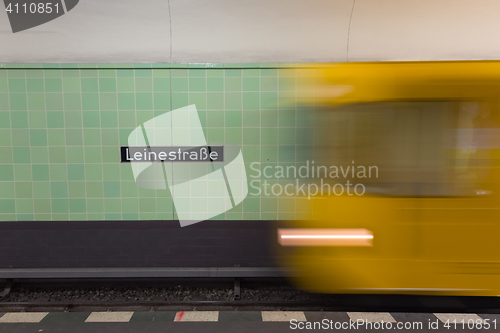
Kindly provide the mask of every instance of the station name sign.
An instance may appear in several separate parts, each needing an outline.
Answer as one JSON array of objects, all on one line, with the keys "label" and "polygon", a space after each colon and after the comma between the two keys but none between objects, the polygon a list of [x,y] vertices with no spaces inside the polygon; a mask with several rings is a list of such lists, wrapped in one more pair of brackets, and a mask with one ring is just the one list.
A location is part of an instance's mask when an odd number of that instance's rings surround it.
[{"label": "station name sign", "polygon": [[120,146],[121,154],[121,163],[150,162],[224,162],[224,146]]}]

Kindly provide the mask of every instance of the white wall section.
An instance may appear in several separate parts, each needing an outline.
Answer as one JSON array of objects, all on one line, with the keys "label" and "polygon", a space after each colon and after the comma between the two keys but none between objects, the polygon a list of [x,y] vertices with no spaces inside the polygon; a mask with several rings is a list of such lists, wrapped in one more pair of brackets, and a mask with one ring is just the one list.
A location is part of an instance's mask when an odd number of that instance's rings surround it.
[{"label": "white wall section", "polygon": [[499,41],[500,23],[498,16],[500,12],[500,1],[494,0],[403,0],[356,0],[350,31],[349,56],[349,61],[401,61],[410,60],[414,61],[429,60],[500,60],[500,45]]},{"label": "white wall section", "polygon": [[173,62],[244,62],[248,63],[269,62],[318,62],[345,61],[347,52],[347,35],[353,0],[338,0],[334,1],[316,0],[240,0],[236,1],[220,0],[171,0],[173,43]]},{"label": "white wall section", "polygon": [[500,44],[498,40],[500,29],[500,1],[494,0],[356,0],[350,21],[354,0],[150,0],[137,1],[127,0],[80,0],[77,6],[62,16],[39,26],[12,34],[6,12],[0,12],[0,63],[141,63],[235,62],[242,63],[277,62],[320,62],[355,61],[493,59],[500,59]]},{"label": "white wall section", "polygon": [[145,0],[141,1],[123,0],[81,0],[71,11],[54,20],[33,28],[13,34],[6,13],[1,3],[0,20],[0,62],[31,63],[113,63],[168,62],[168,56],[170,52],[170,37],[168,7],[168,0]]}]

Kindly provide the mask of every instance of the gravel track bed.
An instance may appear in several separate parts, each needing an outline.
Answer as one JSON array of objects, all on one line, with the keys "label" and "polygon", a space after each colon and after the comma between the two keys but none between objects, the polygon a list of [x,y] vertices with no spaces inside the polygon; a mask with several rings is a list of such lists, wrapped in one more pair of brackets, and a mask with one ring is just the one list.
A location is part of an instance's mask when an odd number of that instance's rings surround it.
[{"label": "gravel track bed", "polygon": [[[80,288],[13,288],[7,302],[95,302],[150,301],[233,301],[234,291],[232,287],[206,287],[180,286],[171,287],[102,287]],[[289,287],[252,287],[246,288],[242,286],[240,299],[243,301],[302,301],[314,299],[313,294],[295,290]]]}]

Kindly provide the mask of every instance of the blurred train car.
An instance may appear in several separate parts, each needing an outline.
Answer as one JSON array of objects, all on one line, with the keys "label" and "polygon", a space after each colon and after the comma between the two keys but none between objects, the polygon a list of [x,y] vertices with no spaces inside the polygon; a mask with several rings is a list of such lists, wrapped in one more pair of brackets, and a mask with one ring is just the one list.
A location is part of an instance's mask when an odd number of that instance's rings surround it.
[{"label": "blurred train car", "polygon": [[[500,168],[500,62],[388,62],[384,63],[340,63],[324,69],[303,102],[310,107],[314,126],[314,145],[316,164],[375,167],[378,173],[368,177],[349,172],[346,178],[353,184],[363,184],[365,194],[319,195],[305,203],[312,212],[311,219],[287,222],[277,231],[282,265],[295,271],[292,281],[300,288],[320,293],[390,293],[444,295],[500,295],[500,248],[497,244],[500,233]],[[330,179],[332,185],[338,180]]]}]

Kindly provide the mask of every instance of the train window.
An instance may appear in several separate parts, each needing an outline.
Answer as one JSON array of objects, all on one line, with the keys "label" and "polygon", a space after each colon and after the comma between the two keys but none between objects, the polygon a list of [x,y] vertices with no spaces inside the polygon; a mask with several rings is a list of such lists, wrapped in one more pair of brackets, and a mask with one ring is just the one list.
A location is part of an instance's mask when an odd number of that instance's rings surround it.
[{"label": "train window", "polygon": [[321,130],[314,134],[315,159],[333,165],[377,166],[379,171],[377,178],[362,179],[350,178],[353,183],[362,182],[369,193],[400,196],[457,196],[472,195],[482,188],[478,184],[488,176],[479,172],[473,161],[488,163],[492,159],[484,151],[478,159],[478,144],[483,146],[498,134],[489,104],[472,102],[440,101],[416,102],[393,102],[343,106],[315,113],[315,123]]}]

